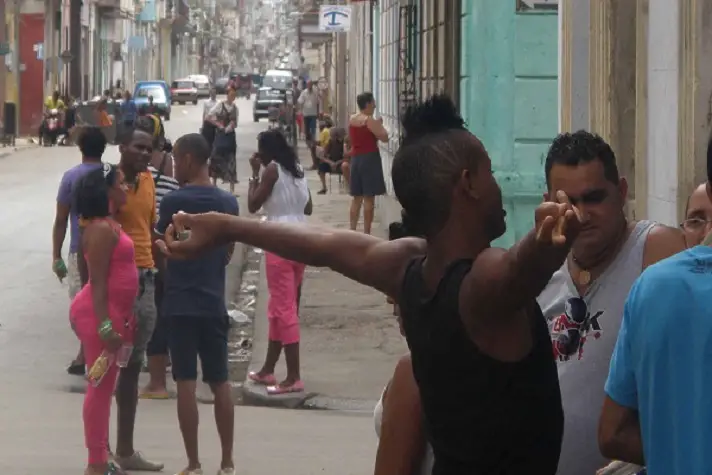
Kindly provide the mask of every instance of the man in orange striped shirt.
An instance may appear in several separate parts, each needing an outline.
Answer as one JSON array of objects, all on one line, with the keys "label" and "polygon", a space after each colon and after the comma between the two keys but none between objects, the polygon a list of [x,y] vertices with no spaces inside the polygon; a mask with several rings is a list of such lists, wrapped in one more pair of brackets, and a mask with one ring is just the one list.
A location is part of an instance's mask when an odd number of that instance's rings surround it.
[{"label": "man in orange striped shirt", "polygon": [[119,377],[116,395],[118,411],[118,432],[115,460],[123,470],[149,471],[161,471],[164,464],[149,462],[133,447],[134,427],[138,398],[138,381],[147,344],[151,337],[156,323],[157,313],[154,299],[156,267],[163,263],[154,258],[153,231],[156,220],[155,184],[151,174],[147,169],[152,153],[153,136],[141,130],[133,130],[124,135],[120,148],[121,157],[119,165],[124,174],[126,182],[130,185],[126,202],[117,214],[117,218],[123,229],[134,241],[135,259],[139,275],[139,293],[135,306],[137,325],[134,341],[134,352],[128,366],[122,369]]}]

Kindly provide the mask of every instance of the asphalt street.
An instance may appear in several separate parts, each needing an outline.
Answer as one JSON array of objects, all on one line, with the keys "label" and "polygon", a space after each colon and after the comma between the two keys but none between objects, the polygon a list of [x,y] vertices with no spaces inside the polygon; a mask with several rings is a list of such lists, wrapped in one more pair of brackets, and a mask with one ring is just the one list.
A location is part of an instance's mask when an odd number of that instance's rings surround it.
[{"label": "asphalt street", "polygon": [[[51,230],[54,216],[57,187],[63,172],[81,160],[76,147],[29,148],[0,159],[0,200],[1,204],[0,252],[3,269],[0,278],[0,376],[4,382],[0,397],[0,471],[17,475],[43,473],[58,475],[78,474],[84,468],[85,456],[81,419],[82,396],[69,390],[77,382],[64,369],[76,351],[77,342],[69,327],[67,286],[58,282],[51,270]],[[273,473],[277,470],[288,471],[293,475],[318,473],[361,474],[371,470],[375,444],[372,423],[368,418],[310,412],[288,412],[238,406],[236,416],[236,458],[239,474]],[[175,415],[175,401],[141,401],[137,424],[137,447],[167,463],[166,472],[182,469],[184,457]],[[266,122],[252,123],[251,102],[242,98],[239,102],[241,120],[238,129],[238,173],[241,180],[249,176],[248,158],[255,150],[257,133],[266,128]],[[166,123],[167,135],[174,141],[183,134],[198,131],[202,110],[200,105],[175,106],[170,123]],[[205,439],[206,473],[217,469],[217,443],[210,406],[203,406],[201,433]],[[118,147],[111,146],[104,157],[108,162],[118,162]]]}]

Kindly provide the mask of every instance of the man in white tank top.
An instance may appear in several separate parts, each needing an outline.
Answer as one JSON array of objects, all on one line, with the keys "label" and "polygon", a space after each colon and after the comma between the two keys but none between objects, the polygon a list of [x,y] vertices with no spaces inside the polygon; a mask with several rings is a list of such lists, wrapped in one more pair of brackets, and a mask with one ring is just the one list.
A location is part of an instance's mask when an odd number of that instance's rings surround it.
[{"label": "man in white tank top", "polygon": [[558,471],[560,475],[594,474],[609,463],[600,453],[597,442],[597,425],[604,397],[604,387],[611,357],[620,327],[625,300],[632,285],[645,267],[685,249],[684,238],[679,230],[647,221],[627,221],[624,209],[628,191],[626,179],[619,176],[614,153],[608,144],[598,136],[584,131],[559,135],[554,141],[546,158],[545,168],[548,191],[563,190],[581,212],[583,221],[581,233],[575,242],[566,263],[556,272],[538,300],[544,314],[550,324],[554,354],[559,362],[559,375],[565,418],[564,438]]}]

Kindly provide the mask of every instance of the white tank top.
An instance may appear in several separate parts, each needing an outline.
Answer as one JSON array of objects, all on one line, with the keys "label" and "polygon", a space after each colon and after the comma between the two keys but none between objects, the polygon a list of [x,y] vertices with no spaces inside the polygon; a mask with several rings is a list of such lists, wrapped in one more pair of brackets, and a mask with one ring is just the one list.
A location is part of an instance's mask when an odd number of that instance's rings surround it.
[{"label": "white tank top", "polygon": [[[434,462],[434,457],[432,449],[429,443],[426,443],[426,448],[422,462],[419,468],[417,468],[413,475],[431,475]],[[379,400],[374,409],[374,420],[377,437],[380,438],[383,412],[383,399],[387,388],[385,388]]]},{"label": "white tank top", "polygon": [[267,220],[277,222],[303,222],[306,220],[304,210],[309,200],[310,195],[306,178],[295,178],[291,173],[275,162],[277,166],[278,174],[278,178],[269,197],[263,205]]}]

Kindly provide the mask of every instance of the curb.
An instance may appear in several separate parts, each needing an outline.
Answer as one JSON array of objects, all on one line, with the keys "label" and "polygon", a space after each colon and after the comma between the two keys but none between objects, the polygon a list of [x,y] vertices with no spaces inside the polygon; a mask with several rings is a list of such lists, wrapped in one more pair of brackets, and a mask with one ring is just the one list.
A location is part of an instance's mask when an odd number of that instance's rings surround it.
[{"label": "curb", "polygon": [[[318,393],[310,392],[295,393],[279,395],[268,395],[264,386],[246,379],[246,373],[244,383],[236,382],[233,393],[241,405],[288,409],[317,410],[324,410],[372,414],[377,401],[329,397]],[[257,301],[254,312],[253,321],[253,346],[249,366],[249,371],[258,371],[262,365],[268,340],[268,323],[266,318],[262,318],[266,313],[268,294],[263,255],[261,253],[259,267],[259,283],[257,287]]]},{"label": "curb", "polygon": [[4,150],[0,149],[0,160],[11,156],[15,154],[20,153],[37,148],[29,145],[28,146],[16,147],[5,147],[10,150]]}]

